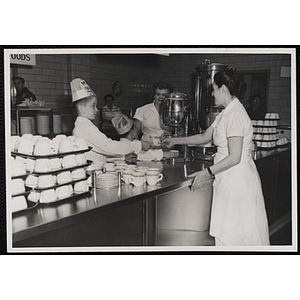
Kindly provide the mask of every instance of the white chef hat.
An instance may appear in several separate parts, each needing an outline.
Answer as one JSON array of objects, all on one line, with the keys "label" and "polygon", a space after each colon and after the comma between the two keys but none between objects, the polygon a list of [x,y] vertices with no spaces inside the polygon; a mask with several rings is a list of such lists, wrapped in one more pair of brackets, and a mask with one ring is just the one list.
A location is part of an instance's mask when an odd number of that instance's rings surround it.
[{"label": "white chef hat", "polygon": [[115,117],[111,120],[114,127],[119,134],[122,135],[128,132],[132,128],[133,124],[133,120],[129,118],[125,115],[121,114],[123,115]]},{"label": "white chef hat", "polygon": [[90,96],[94,96],[97,98],[96,94],[94,92],[84,80],[80,78],[75,78],[77,79],[73,79],[70,84],[71,88],[72,98],[72,102],[74,102]]}]

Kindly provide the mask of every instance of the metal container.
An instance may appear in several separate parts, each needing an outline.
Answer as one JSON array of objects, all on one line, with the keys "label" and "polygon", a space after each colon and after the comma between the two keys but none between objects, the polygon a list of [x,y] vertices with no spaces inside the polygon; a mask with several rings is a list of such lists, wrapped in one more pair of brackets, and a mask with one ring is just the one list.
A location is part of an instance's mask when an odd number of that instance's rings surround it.
[{"label": "metal container", "polygon": [[195,96],[194,111],[193,117],[198,125],[195,127],[201,127],[202,131],[209,127],[211,121],[210,118],[206,118],[206,114],[210,113],[210,108],[214,106],[214,97],[210,94],[212,94],[212,85],[215,74],[221,71],[225,71],[228,67],[228,65],[217,63],[212,63],[208,60],[204,60],[206,61],[196,68]]},{"label": "metal container", "polygon": [[160,115],[164,124],[169,126],[175,128],[175,132],[179,127],[185,126],[187,118],[189,114],[189,102],[188,98],[186,94],[182,92],[173,92],[175,93],[171,93],[169,97],[165,98],[162,102],[160,109]]}]

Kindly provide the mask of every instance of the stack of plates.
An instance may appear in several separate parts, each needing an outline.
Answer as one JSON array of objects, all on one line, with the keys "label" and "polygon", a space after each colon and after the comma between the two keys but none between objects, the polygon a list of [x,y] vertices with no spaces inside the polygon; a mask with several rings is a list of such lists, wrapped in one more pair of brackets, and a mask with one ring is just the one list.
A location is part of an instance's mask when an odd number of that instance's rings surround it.
[{"label": "stack of plates", "polygon": [[96,178],[96,187],[100,189],[105,189],[114,188],[118,187],[118,178],[116,174],[106,173],[102,174],[99,174]]},{"label": "stack of plates", "polygon": [[62,133],[62,120],[61,115],[55,114],[53,116],[53,132],[56,134]]},{"label": "stack of plates", "polygon": [[41,135],[46,135],[50,133],[50,117],[51,116],[47,115],[38,114],[37,117],[37,133]]},{"label": "stack of plates", "polygon": [[33,134],[32,127],[32,121],[31,117],[20,117],[20,125],[21,135],[26,134]]}]

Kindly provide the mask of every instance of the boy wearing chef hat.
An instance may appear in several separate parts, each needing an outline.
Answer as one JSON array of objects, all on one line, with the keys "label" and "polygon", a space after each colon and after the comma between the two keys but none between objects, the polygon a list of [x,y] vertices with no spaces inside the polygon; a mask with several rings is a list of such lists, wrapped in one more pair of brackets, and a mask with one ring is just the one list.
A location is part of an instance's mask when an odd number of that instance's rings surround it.
[{"label": "boy wearing chef hat", "polygon": [[89,146],[93,149],[86,154],[87,159],[91,160],[94,162],[106,162],[106,156],[125,156],[125,159],[131,159],[137,155],[142,149],[142,145],[140,141],[133,141],[129,142],[121,141],[115,141],[109,138],[98,129],[98,127],[93,124],[92,120],[94,120],[98,112],[97,105],[97,96],[85,81],[79,78],[76,78],[70,83],[72,95],[72,101],[78,116],[75,122],[75,126],[73,130],[73,135],[77,137],[85,138]]},{"label": "boy wearing chef hat", "polygon": [[[118,133],[121,137],[120,141],[128,142],[133,141],[135,136],[136,136],[136,130],[135,125],[133,120],[129,118],[125,115],[121,115],[116,117],[112,119],[112,123],[114,127]],[[143,147],[143,149],[138,155],[138,160],[149,160],[147,161],[156,160],[161,160],[163,157],[163,153],[162,149],[146,149],[146,147]],[[148,142],[149,148],[152,144]],[[147,150],[148,151],[143,151],[143,150]]]}]

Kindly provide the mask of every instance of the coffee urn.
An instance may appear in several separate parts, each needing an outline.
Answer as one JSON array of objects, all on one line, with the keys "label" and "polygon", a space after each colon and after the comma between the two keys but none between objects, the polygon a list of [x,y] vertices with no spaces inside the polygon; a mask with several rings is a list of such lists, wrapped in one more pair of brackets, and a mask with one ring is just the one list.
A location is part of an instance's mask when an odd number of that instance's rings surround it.
[{"label": "coffee urn", "polygon": [[213,90],[212,85],[214,76],[217,72],[227,70],[228,65],[217,63],[210,63],[210,60],[206,59],[204,63],[197,67],[196,68],[195,96],[194,110],[193,119],[193,130],[195,134],[202,132],[209,127],[214,120],[216,116],[224,108],[220,107],[216,107],[214,103],[214,97],[211,95]]}]

